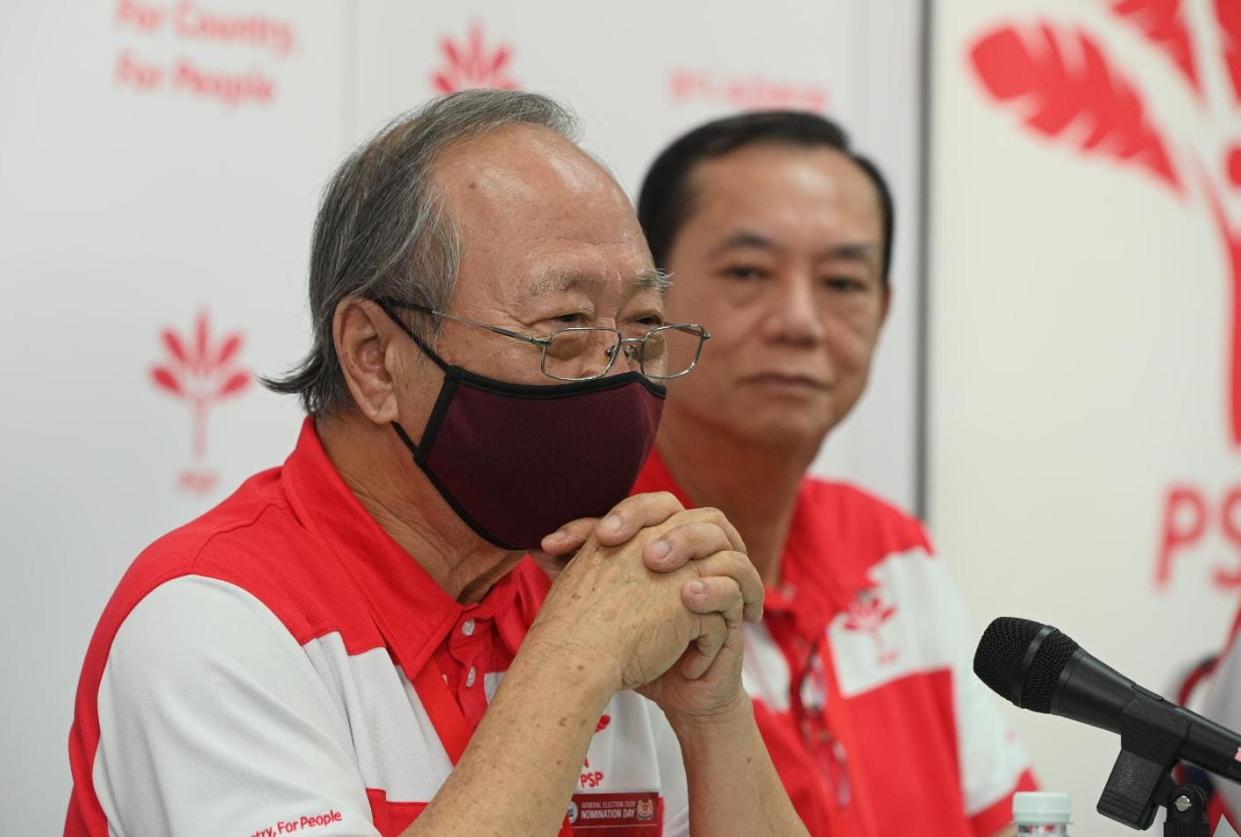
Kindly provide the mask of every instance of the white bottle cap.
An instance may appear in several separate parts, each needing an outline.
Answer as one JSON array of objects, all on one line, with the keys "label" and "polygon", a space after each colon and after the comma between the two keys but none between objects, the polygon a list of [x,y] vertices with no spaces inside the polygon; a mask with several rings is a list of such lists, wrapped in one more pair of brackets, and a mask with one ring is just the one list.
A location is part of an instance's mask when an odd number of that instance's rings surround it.
[{"label": "white bottle cap", "polygon": [[1068,824],[1070,820],[1070,796],[1066,793],[1038,792],[1018,792],[1013,797],[1013,820],[1018,825],[1057,824]]}]

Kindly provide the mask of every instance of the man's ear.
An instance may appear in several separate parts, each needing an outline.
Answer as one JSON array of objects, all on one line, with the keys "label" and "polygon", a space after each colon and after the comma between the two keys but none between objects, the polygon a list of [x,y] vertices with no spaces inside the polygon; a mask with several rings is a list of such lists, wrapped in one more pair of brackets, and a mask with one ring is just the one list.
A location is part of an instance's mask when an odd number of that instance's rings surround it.
[{"label": "man's ear", "polygon": [[400,362],[395,336],[400,334],[398,327],[375,302],[357,297],[347,297],[337,305],[333,320],[333,341],[343,375],[358,410],[375,424],[385,424],[397,420],[399,413],[396,386],[396,367]]}]

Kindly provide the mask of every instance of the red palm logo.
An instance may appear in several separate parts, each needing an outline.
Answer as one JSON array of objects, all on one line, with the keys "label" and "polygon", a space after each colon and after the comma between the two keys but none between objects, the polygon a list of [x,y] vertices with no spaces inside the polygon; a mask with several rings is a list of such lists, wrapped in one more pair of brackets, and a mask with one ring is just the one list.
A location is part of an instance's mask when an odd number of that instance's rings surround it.
[{"label": "red palm logo", "polygon": [[[192,447],[195,460],[204,460],[207,450],[207,418],[212,408],[222,400],[235,396],[246,390],[252,379],[252,373],[235,365],[244,341],[240,333],[234,332],[227,335],[218,343],[212,343],[208,313],[201,310],[196,319],[192,339],[186,339],[171,328],[162,329],[160,337],[167,354],[165,361],[152,367],[150,373],[153,381],[159,389],[188,403],[192,418]],[[192,490],[204,491],[210,488],[215,479],[205,474],[182,475],[181,483]]]},{"label": "red palm logo", "polygon": [[870,635],[876,646],[879,664],[884,664],[895,660],[899,653],[897,649],[888,647],[882,636],[882,628],[896,613],[896,606],[885,603],[879,593],[867,590],[848,606],[843,626],[847,630],[853,632],[862,632]]},{"label": "red palm logo", "polygon": [[[993,29],[975,41],[968,56],[987,93],[998,102],[1021,108],[1026,128],[1045,137],[1073,143],[1082,154],[1111,158],[1116,164],[1145,170],[1156,182],[1180,198],[1191,191],[1189,181],[1195,183],[1228,254],[1231,276],[1231,324],[1228,428],[1232,442],[1241,447],[1241,228],[1231,226],[1220,198],[1226,183],[1241,189],[1241,146],[1233,144],[1219,165],[1211,167],[1191,144],[1189,135],[1175,137],[1184,169],[1178,171],[1172,141],[1162,127],[1150,117],[1138,91],[1091,36],[1041,23],[1022,32],[1010,25]],[[1194,45],[1180,0],[1113,0],[1110,10],[1117,18],[1139,29],[1146,40],[1173,63],[1199,109],[1208,108],[1197,67]],[[1224,62],[1236,103],[1241,103],[1241,4],[1235,0],[1214,0],[1215,17],[1222,37]]]},{"label": "red palm logo", "polygon": [[442,68],[432,73],[431,80],[435,89],[443,94],[473,88],[515,89],[519,86],[508,74],[508,66],[512,59],[512,49],[507,45],[501,45],[490,51],[485,45],[482,25],[476,23],[471,26],[467,41],[462,44],[447,36],[441,38],[439,46],[445,63]]}]

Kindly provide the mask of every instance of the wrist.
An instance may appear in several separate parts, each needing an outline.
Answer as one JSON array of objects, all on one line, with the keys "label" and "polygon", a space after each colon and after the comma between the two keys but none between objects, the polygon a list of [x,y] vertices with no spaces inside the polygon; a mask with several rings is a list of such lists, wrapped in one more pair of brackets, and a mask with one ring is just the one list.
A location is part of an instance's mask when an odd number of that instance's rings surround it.
[{"label": "wrist", "polygon": [[690,741],[709,740],[736,730],[743,730],[756,726],[752,702],[744,690],[738,689],[736,694],[727,702],[709,711],[664,711],[667,719],[674,732],[683,744]]},{"label": "wrist", "polygon": [[536,620],[521,645],[517,657],[524,658],[527,664],[537,668],[567,688],[579,688],[590,694],[600,696],[605,704],[621,688],[622,680],[621,666],[614,656],[602,649],[594,648],[587,642],[569,635],[563,635],[551,624]]}]

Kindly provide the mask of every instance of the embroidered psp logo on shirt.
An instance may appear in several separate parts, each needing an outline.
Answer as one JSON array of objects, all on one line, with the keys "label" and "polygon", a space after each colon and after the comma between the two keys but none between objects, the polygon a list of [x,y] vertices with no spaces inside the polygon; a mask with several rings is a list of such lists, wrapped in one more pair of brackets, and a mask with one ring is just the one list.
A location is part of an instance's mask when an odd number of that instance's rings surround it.
[{"label": "embroidered psp logo on shirt", "polygon": [[882,594],[876,590],[865,590],[849,605],[843,624],[844,629],[851,632],[861,632],[871,637],[876,647],[876,662],[882,666],[895,661],[900,654],[899,649],[886,643],[883,634],[884,627],[897,611],[895,606],[884,601]]}]

